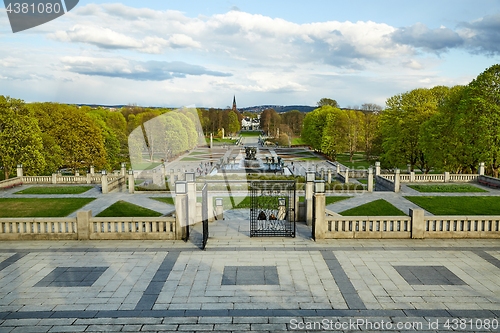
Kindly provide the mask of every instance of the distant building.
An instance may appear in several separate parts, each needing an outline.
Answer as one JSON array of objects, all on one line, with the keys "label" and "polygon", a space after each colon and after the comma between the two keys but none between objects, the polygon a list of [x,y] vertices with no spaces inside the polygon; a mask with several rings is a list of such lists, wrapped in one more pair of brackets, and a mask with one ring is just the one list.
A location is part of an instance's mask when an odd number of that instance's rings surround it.
[{"label": "distant building", "polygon": [[243,118],[241,124],[241,129],[244,130],[260,130],[260,116],[259,114],[257,118],[253,118],[247,117]]}]

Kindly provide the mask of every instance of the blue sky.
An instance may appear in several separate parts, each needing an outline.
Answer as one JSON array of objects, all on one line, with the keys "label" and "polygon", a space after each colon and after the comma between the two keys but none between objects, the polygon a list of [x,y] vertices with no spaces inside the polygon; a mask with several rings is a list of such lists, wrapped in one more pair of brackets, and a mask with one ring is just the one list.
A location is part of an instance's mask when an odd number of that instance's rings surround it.
[{"label": "blue sky", "polygon": [[80,1],[77,7],[62,17],[36,28],[13,34],[4,10],[0,10],[0,95],[8,95],[28,101],[51,101],[67,103],[126,104],[175,107],[185,105],[225,107],[231,104],[234,94],[240,107],[264,104],[292,105],[297,104],[314,105],[322,97],[335,98],[342,107],[359,106],[365,103],[376,103],[383,106],[388,97],[419,87],[466,84],[488,67],[500,61],[500,0],[480,0],[476,1],[450,0],[409,2],[403,1],[230,1]]}]

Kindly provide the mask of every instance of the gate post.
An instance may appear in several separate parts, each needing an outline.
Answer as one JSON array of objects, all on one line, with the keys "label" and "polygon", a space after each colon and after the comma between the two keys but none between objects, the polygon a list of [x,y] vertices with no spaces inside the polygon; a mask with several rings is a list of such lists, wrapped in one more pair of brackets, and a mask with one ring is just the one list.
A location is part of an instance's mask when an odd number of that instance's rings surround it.
[{"label": "gate post", "polygon": [[416,239],[423,239],[426,229],[424,217],[424,210],[422,209],[409,209],[409,214],[411,218],[411,238]]},{"label": "gate post", "polygon": [[328,169],[328,184],[331,184],[332,178],[332,170],[330,169]]},{"label": "gate post", "polygon": [[323,239],[327,230],[325,220],[325,214],[326,216],[325,209],[326,205],[325,190],[325,185],[324,181],[317,181],[315,184],[315,188],[314,201],[315,207],[314,212],[315,210],[314,222],[313,235],[312,235],[314,239]]},{"label": "gate post", "polygon": [[135,183],[134,174],[133,170],[129,170],[128,173],[128,179],[129,193],[132,194],[134,193],[135,189]]},{"label": "gate post", "polygon": [[195,174],[190,172],[185,174],[185,178],[187,183],[187,191],[188,209],[189,213],[188,214],[188,223],[189,225],[193,225],[197,222],[197,211],[196,207],[197,202],[196,197],[197,199],[196,191]]},{"label": "gate post", "polygon": [[371,166],[368,170],[368,180],[367,191],[369,192],[373,192],[373,185],[374,181],[373,174],[373,169]]},{"label": "gate post", "polygon": [[176,227],[175,231],[176,235],[176,239],[182,239],[186,241],[189,236],[188,213],[187,190],[187,183],[184,181],[179,181],[175,183],[175,190],[176,198],[175,202],[176,216]]},{"label": "gate post", "polygon": [[315,177],[315,173],[313,172],[307,172],[306,175],[305,201],[306,203],[306,224],[311,227],[313,220],[313,190]]},{"label": "gate post", "polygon": [[101,182],[102,188],[102,194],[108,194],[108,182],[106,170],[102,170]]}]

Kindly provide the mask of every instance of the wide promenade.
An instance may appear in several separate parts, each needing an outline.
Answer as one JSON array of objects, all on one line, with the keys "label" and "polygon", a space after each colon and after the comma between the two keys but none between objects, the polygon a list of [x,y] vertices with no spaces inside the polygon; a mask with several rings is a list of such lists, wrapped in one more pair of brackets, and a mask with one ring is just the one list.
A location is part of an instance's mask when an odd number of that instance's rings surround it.
[{"label": "wide promenade", "polygon": [[287,330],[307,331],[322,330],[350,332],[367,331],[398,331],[403,332],[498,331],[497,321],[500,316],[500,246],[499,240],[336,240],[314,242],[310,237],[310,229],[303,223],[298,224],[297,238],[249,238],[248,210],[234,210],[226,213],[226,220],[210,223],[210,240],[205,251],[200,251],[198,242],[201,229],[198,225],[192,231],[191,241],[70,241],[0,242],[0,332],[146,332],[249,331],[272,332]]}]

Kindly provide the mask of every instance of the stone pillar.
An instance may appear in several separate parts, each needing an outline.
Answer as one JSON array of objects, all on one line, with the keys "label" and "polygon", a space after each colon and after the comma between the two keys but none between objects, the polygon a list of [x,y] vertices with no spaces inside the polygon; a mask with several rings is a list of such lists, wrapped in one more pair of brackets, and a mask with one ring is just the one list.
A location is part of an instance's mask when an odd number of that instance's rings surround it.
[{"label": "stone pillar", "polygon": [[415,172],[412,171],[410,174],[410,182],[415,182]]},{"label": "stone pillar", "polygon": [[373,176],[373,168],[371,167],[369,168],[368,169],[368,180],[367,191],[369,192],[373,192],[374,179]]},{"label": "stone pillar", "polygon": [[52,174],[52,184],[57,184],[57,173],[53,173],[55,174]]},{"label": "stone pillar", "polygon": [[135,179],[134,175],[133,170],[129,170],[128,175],[128,181],[129,193],[132,194],[135,192]]},{"label": "stone pillar", "polygon": [[395,171],[394,184],[394,191],[395,193],[399,193],[400,191],[400,169],[396,169]]},{"label": "stone pillar", "polygon": [[225,218],[223,217],[224,211],[223,206],[223,202],[222,198],[216,198],[216,219],[218,220],[222,220]]},{"label": "stone pillar", "polygon": [[411,218],[411,238],[416,239],[423,239],[424,237],[425,229],[424,210],[420,209],[409,209],[409,214]]},{"label": "stone pillar", "polygon": [[211,150],[213,147],[213,135],[214,134],[210,133],[210,145],[209,146]]},{"label": "stone pillar", "polygon": [[340,174],[340,166],[337,162],[336,167],[336,173],[337,175]]},{"label": "stone pillar", "polygon": [[327,180],[328,184],[331,184],[332,176],[332,170],[330,169],[328,169],[328,173],[327,178],[328,176]]},{"label": "stone pillar", "polygon": [[79,177],[80,175],[79,170],[76,170],[75,173],[75,177]]},{"label": "stone pillar", "polygon": [[121,165],[120,175],[123,177],[126,176],[127,172],[126,174],[126,163],[122,162]]},{"label": "stone pillar", "polygon": [[314,182],[306,182],[305,194],[306,210],[306,224],[311,227],[314,216],[313,218],[313,192]]},{"label": "stone pillar", "polygon": [[325,177],[325,174],[324,169],[321,169],[320,172],[320,177],[323,181]]},{"label": "stone pillar", "polygon": [[22,164],[18,164],[17,167],[17,171],[16,169],[17,175],[17,177],[23,177],[23,166]]},{"label": "stone pillar", "polygon": [[95,170],[94,166],[90,166],[90,175],[93,176],[95,175]]},{"label": "stone pillar", "polygon": [[91,231],[90,225],[90,221],[92,217],[92,211],[78,211],[77,214],[77,230],[78,240],[89,240]]},{"label": "stone pillar", "polygon": [[103,170],[102,173],[101,178],[102,192],[103,194],[107,194],[109,193],[108,188],[108,181],[106,171]]},{"label": "stone pillar", "polygon": [[485,163],[483,162],[481,162],[479,168],[479,175],[484,176],[485,174]]},{"label": "stone pillar", "polygon": [[300,205],[299,196],[296,192],[295,199],[295,209],[294,213],[295,215],[295,221],[299,221],[300,219]]},{"label": "stone pillar", "polygon": [[375,174],[376,176],[380,176],[380,162],[375,162]]},{"label": "stone pillar", "polygon": [[222,139],[226,138],[225,137],[225,131],[223,127],[222,129]]},{"label": "stone pillar", "polygon": [[86,176],[86,182],[87,184],[91,184],[92,182],[91,176],[90,173],[87,173]]},{"label": "stone pillar", "polygon": [[345,180],[344,182],[346,185],[349,181],[349,168],[346,168],[345,171],[345,177],[344,175]]},{"label": "stone pillar", "polygon": [[208,220],[209,222],[213,222],[215,219],[214,211],[213,196],[208,192],[207,204],[208,216]]},{"label": "stone pillar", "polygon": [[407,164],[407,173],[411,173],[412,172],[411,168],[411,164]]},{"label": "stone pillar", "polygon": [[195,182],[188,182],[187,184],[188,216],[188,221],[189,225],[193,225],[197,222],[196,215],[196,184]]},{"label": "stone pillar", "polygon": [[314,193],[315,213],[315,217],[314,215],[315,223],[315,236],[314,234],[315,239],[324,239],[327,230],[326,215],[325,210],[326,206],[325,193]]},{"label": "stone pillar", "polygon": [[444,172],[444,182],[446,183],[450,182],[450,173],[448,172]]},{"label": "stone pillar", "polygon": [[188,224],[188,205],[187,194],[176,194],[175,200],[176,218],[176,229],[175,231],[176,235],[176,239],[180,240],[185,238],[186,236],[185,232],[185,228]]}]

